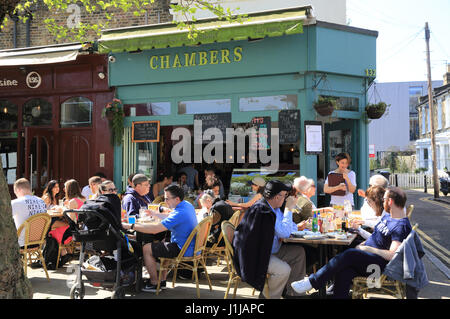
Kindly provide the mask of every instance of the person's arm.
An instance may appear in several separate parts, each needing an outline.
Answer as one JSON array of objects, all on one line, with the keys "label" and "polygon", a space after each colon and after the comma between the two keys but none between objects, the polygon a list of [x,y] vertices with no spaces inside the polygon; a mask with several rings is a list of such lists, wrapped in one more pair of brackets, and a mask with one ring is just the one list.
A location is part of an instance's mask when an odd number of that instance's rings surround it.
[{"label": "person's arm", "polygon": [[339,184],[341,185],[333,186],[328,186],[327,182],[325,185],[324,183],[324,192],[328,194],[330,194],[336,191],[341,190],[347,190],[346,185],[343,183]]},{"label": "person's arm", "polygon": [[260,199],[261,199],[262,195],[259,193],[252,197],[252,199],[245,203],[235,203],[231,204],[227,202],[229,205],[234,206],[238,206],[243,208],[247,208],[251,206],[257,201]]},{"label": "person's arm", "polygon": [[[343,177],[346,182],[348,189],[348,190],[350,193],[354,193],[356,190],[356,185],[355,186],[352,182],[352,179],[356,179],[357,178],[353,178],[351,179],[348,175],[352,173],[351,171],[348,173],[343,173]],[[352,177],[356,177],[354,176],[353,175],[355,174],[353,171]],[[357,184],[355,182],[353,183]]]},{"label": "person's arm", "polygon": [[153,185],[153,195],[155,199],[158,195],[159,191],[159,187],[158,183],[157,183]]},{"label": "person's arm", "polygon": [[155,210],[148,210],[151,216],[155,217],[161,220],[162,220],[168,217],[173,210],[170,209],[166,207],[163,207],[163,212],[159,212]]},{"label": "person's arm", "polygon": [[152,234],[156,234],[168,230],[162,223],[154,224],[147,224],[149,223],[141,224],[136,224],[122,223],[123,228],[127,230],[132,228],[130,226],[134,225],[133,229],[139,232],[143,233]]},{"label": "person's arm", "polygon": [[277,218],[275,225],[275,234],[280,238],[289,238],[292,232],[297,230],[297,225],[293,222],[292,217],[292,213],[290,210],[286,210],[284,214],[282,219]]},{"label": "person's arm", "polygon": [[394,257],[396,251],[401,244],[401,242],[397,241],[392,241],[390,248],[387,250],[380,249],[369,246],[362,245],[357,246],[359,249],[364,251],[376,254],[380,256],[386,260],[389,261]]}]

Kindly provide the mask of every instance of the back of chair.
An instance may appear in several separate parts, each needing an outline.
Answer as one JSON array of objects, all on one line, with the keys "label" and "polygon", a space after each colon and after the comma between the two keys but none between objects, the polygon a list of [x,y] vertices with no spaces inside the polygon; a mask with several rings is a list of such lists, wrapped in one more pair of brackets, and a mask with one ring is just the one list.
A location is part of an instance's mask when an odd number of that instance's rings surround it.
[{"label": "back of chair", "polygon": [[195,241],[194,256],[198,255],[200,251],[201,253],[205,249],[207,240],[210,230],[212,223],[212,216],[207,216],[193,229],[190,235],[183,246],[177,258],[183,257],[190,244],[195,236]]},{"label": "back of chair", "polygon": [[412,213],[414,209],[414,205],[409,205],[407,209],[407,215],[408,219],[411,219]]},{"label": "back of chair", "polygon": [[241,212],[238,210],[230,217],[229,222],[235,227],[237,227],[240,215]]},{"label": "back of chair", "polygon": [[233,238],[234,238],[235,226],[231,223],[228,221],[223,221],[221,225],[221,229],[226,249],[226,253],[228,256],[233,272],[236,273],[236,272],[233,260],[234,255]]},{"label": "back of chair", "polygon": [[202,220],[201,221],[197,226],[198,228],[196,236],[196,240],[195,245],[194,254],[204,251],[211,228],[213,220],[213,216],[208,216]]},{"label": "back of chair", "polygon": [[46,213],[40,213],[34,215],[30,217],[21,225],[17,231],[17,236],[19,237],[23,229],[25,233],[24,240],[25,246],[41,244],[45,241],[46,235],[51,223],[51,216]]}]

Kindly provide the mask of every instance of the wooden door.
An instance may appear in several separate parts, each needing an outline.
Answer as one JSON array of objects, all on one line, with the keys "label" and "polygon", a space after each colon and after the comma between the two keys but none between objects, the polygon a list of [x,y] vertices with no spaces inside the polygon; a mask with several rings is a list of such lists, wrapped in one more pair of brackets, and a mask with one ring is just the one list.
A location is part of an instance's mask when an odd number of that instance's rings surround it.
[{"label": "wooden door", "polygon": [[92,132],[91,129],[84,130],[80,129],[75,129],[73,130],[61,130],[59,137],[60,140],[59,145],[59,160],[60,178],[64,181],[71,179],[77,180],[81,188],[86,185],[87,185],[90,174],[94,150],[92,146],[91,139]]}]

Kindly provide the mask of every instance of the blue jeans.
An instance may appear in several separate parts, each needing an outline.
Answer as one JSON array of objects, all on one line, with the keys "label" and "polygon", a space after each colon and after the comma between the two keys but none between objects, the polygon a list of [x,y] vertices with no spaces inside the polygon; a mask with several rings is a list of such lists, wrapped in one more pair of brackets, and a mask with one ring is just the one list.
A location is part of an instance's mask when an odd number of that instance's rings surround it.
[{"label": "blue jeans", "polygon": [[349,298],[349,291],[353,278],[359,276],[369,276],[372,272],[367,273],[367,268],[369,265],[376,264],[380,266],[382,273],[388,261],[377,255],[352,248],[347,250],[331,259],[327,264],[309,277],[310,282],[313,288],[318,289],[326,285],[326,283],[334,278],[334,298],[339,299],[344,299]]}]

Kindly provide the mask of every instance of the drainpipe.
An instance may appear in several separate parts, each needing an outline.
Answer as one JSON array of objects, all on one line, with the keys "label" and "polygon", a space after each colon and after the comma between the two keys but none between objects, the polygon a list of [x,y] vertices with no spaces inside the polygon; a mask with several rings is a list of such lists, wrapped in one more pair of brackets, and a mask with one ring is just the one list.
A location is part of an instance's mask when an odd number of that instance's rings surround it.
[{"label": "drainpipe", "polygon": [[14,21],[13,28],[13,48],[17,48],[17,28],[18,18],[17,16],[14,16],[10,18]]},{"label": "drainpipe", "polygon": [[26,47],[30,47],[30,27],[32,16],[31,14],[27,14],[28,17],[26,21]]}]

